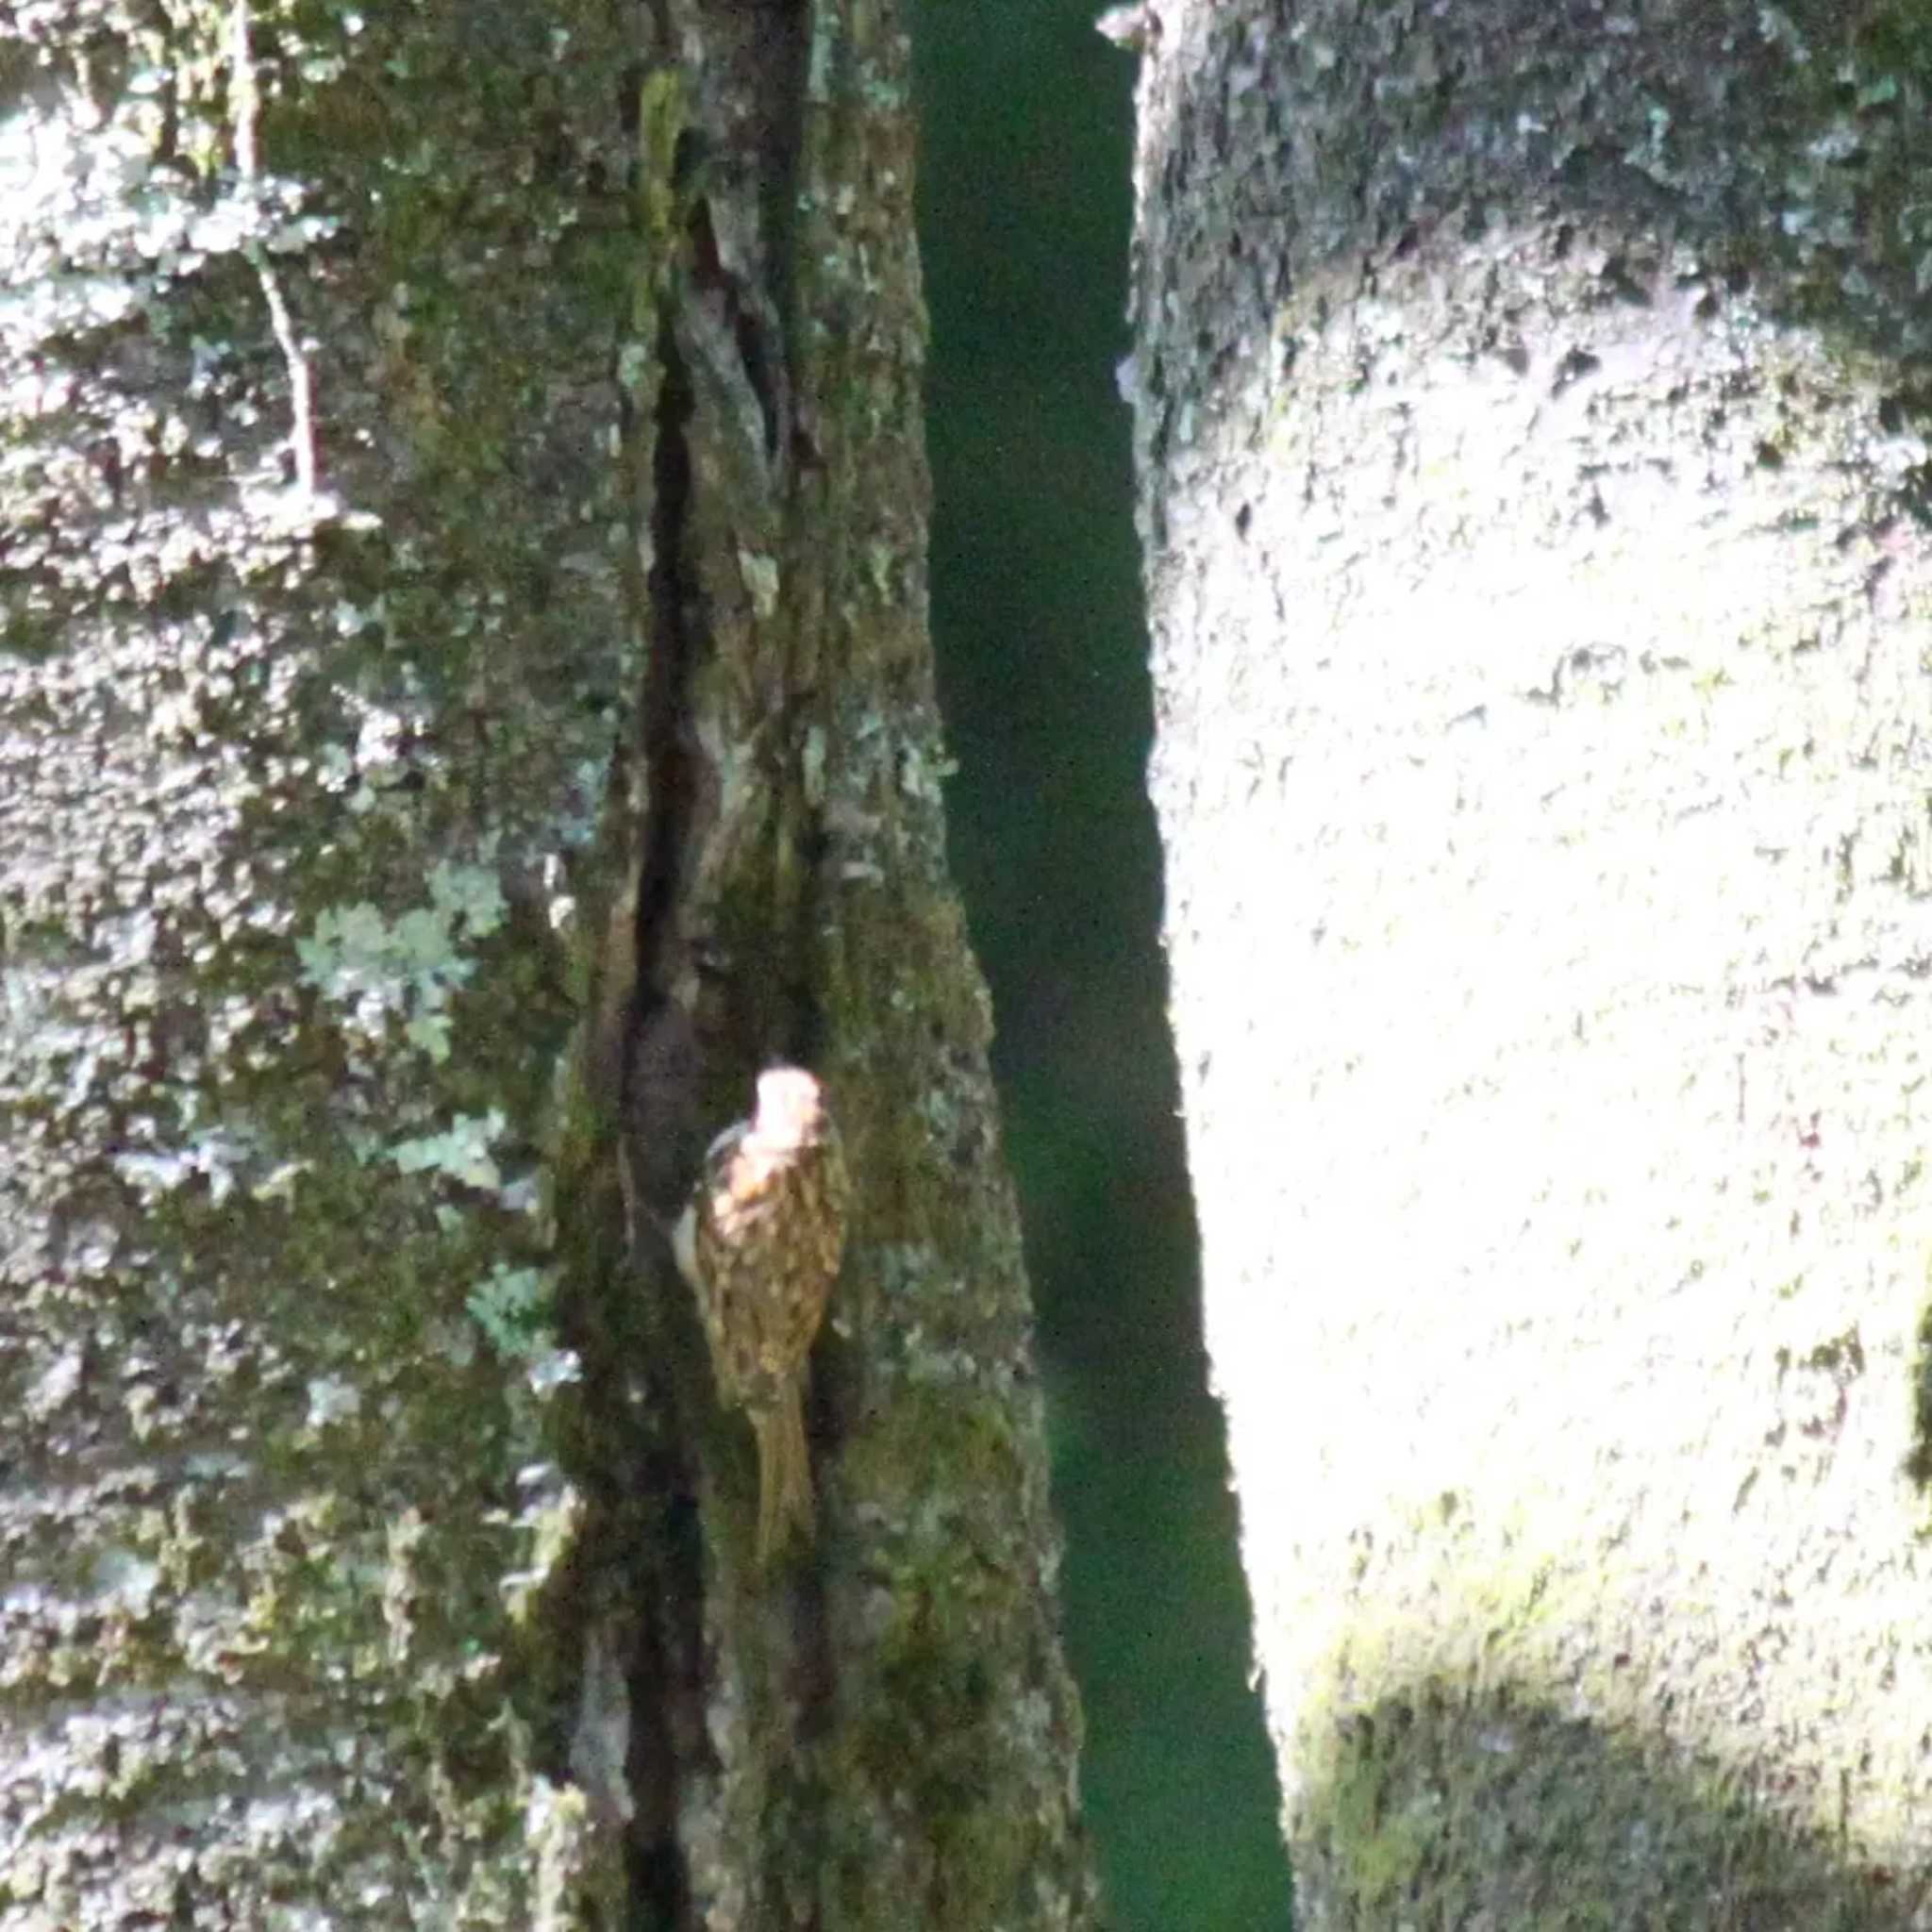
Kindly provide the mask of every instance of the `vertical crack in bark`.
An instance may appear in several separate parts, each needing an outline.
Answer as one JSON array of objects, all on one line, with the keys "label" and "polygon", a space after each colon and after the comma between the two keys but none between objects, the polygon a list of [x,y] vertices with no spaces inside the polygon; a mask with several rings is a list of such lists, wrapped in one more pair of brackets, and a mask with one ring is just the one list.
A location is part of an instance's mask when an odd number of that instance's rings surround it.
[{"label": "vertical crack in bark", "polygon": [[665,942],[690,814],[691,771],[678,723],[686,701],[690,650],[686,630],[687,584],[684,530],[691,486],[688,439],[692,405],[689,379],[676,352],[668,311],[660,321],[659,411],[654,453],[653,565],[646,588],[649,658],[639,727],[650,789],[637,902],[638,1020],[644,1018],[654,993],[662,996],[667,965]]},{"label": "vertical crack in bark", "polygon": [[[691,487],[690,391],[664,312],[658,319],[658,413],[653,449],[652,558],[642,617],[649,652],[637,727],[648,791],[635,898],[635,974],[625,1029],[620,1099],[627,1177],[625,1291],[667,1277],[667,1258],[656,1235],[690,1182],[687,1120],[696,1119],[696,1056],[682,1050],[687,1028],[671,985],[665,942],[688,820],[691,775],[678,724],[690,649],[685,631],[684,530]],[[643,1493],[659,1501],[651,1517],[656,1535],[625,1565],[637,1588],[637,1648],[629,1684],[632,1729],[627,1774],[641,1801],[629,1838],[629,1897],[654,1923],[673,1927],[688,1922],[691,1887],[678,1829],[679,1768],[702,1743],[701,1572],[692,1478],[674,1378],[661,1359],[642,1372],[660,1425],[648,1430],[640,1473]],[[667,1308],[644,1331],[662,1332]],[[633,1148],[651,1149],[648,1161],[632,1155]]]},{"label": "vertical crack in bark", "polygon": [[693,8],[692,21],[662,21],[660,45],[707,46],[704,66],[642,77],[657,105],[675,99],[681,126],[641,126],[640,165],[669,176],[641,183],[641,205],[670,218],[653,236],[651,365],[640,391],[656,405],[626,433],[649,564],[633,577],[647,662],[630,745],[618,755],[641,778],[628,803],[636,840],[618,1101],[629,1255],[621,1288],[642,1305],[617,1330],[644,1337],[650,1358],[618,1368],[612,1387],[642,1389],[647,1412],[626,1425],[640,1494],[619,1512],[645,1540],[618,1559],[633,1601],[627,1779],[637,1801],[628,1836],[630,1900],[668,1925],[703,1918],[725,1867],[762,1896],[774,1885],[763,1821],[799,1775],[800,1751],[785,1742],[830,1682],[817,1584],[808,1572],[761,1581],[744,1564],[734,1527],[748,1459],[742,1428],[719,1412],[688,1295],[671,1269],[663,1234],[687,1200],[708,1134],[742,1111],[752,1074],[773,1058],[808,1057],[819,1041],[806,955],[824,841],[813,834],[803,772],[818,692],[797,689],[801,615],[782,596],[792,538],[790,366],[769,217],[786,199],[795,158],[775,162],[774,129],[795,147],[804,45],[797,8]]}]

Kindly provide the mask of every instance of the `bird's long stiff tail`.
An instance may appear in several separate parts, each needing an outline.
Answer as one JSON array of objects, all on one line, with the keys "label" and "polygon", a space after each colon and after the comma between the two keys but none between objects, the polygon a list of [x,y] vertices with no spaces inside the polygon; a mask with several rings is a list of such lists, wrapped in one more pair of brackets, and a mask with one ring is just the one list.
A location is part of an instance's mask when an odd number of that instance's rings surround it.
[{"label": "bird's long stiff tail", "polygon": [[794,1527],[810,1536],[813,1523],[813,1493],[808,1451],[804,1431],[801,1387],[796,1377],[787,1384],[776,1407],[758,1411],[753,1417],[759,1462],[759,1502],[757,1554],[761,1567],[780,1551]]}]

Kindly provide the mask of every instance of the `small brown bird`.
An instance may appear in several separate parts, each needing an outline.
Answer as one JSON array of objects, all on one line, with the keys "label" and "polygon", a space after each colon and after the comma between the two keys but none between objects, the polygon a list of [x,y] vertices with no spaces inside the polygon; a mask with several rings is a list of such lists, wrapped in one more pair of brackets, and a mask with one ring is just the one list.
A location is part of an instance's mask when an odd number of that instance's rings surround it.
[{"label": "small brown bird", "polygon": [[747,1412],[756,1435],[759,1461],[758,1562],[768,1562],[794,1524],[809,1534],[813,1519],[812,1489],[802,1407],[808,1359],[841,1265],[850,1190],[841,1142],[820,1081],[802,1068],[776,1065],[759,1074],[755,1116],[720,1133],[708,1151],[694,1196],[673,1238],[679,1264],[695,1291],[721,1397],[727,1406]]}]

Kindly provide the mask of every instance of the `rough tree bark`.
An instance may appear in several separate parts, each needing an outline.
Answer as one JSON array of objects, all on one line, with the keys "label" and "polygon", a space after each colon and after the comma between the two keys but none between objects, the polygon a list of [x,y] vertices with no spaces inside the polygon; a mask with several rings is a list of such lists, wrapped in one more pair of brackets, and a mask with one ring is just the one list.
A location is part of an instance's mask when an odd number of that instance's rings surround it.
[{"label": "rough tree bark", "polygon": [[1932,550],[1926,447],[1932,52],[1923,7],[1811,5],[1164,0],[1110,25],[1141,48],[1133,395],[1159,723],[1152,777],[1168,856],[1168,939],[1216,1377],[1225,1398],[1301,1921],[1307,1926],[1924,1924],[1932,1862],[1932,1652],[1924,1614],[1925,980],[1931,965]]},{"label": "rough tree bark", "polygon": [[[1055,1554],[1024,1294],[986,1063],[988,1014],[945,869],[924,608],[924,481],[906,49],[891,5],[711,0],[222,9],[34,0],[0,37],[0,371],[8,451],[0,477],[0,971],[7,1481],[1,1502],[0,1925],[1084,1926],[1094,1909],[1074,1790],[1077,1716],[1055,1629]],[[841,1119],[858,1196],[809,1408],[819,1497],[815,1547],[758,1569],[750,1432],[723,1412],[660,1233],[708,1133],[744,1110],[757,1066],[779,1057],[819,1069]]]}]

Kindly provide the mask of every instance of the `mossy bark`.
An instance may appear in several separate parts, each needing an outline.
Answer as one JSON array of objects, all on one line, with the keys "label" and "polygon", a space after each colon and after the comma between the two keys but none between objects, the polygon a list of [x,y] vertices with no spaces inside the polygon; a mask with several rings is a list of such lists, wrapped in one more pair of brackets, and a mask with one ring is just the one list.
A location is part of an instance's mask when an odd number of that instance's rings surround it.
[{"label": "mossy bark", "polygon": [[1206,4],[1175,0],[1142,20],[1133,398],[1159,720],[1153,784],[1168,857],[1168,933],[1215,1374],[1225,1398],[1301,1921],[1308,1928],[1924,1924],[1932,1846],[1924,1599],[1924,1022],[1932,575],[1926,458],[1932,49],[1921,7]]},{"label": "mossy bark", "polygon": [[[0,476],[0,801],[5,1377],[14,1478],[3,1506],[9,1698],[0,1731],[17,1818],[0,1887],[8,1922],[677,1926],[1085,1925],[1093,1908],[1074,1790],[1078,1719],[1055,1629],[1055,1551],[1027,1309],[986,1061],[988,1011],[945,868],[924,600],[921,346],[904,42],[890,7],[656,5],[18,9],[0,46],[12,296],[0,348],[9,458]],[[752,1069],[778,1054],[808,1058],[831,1086],[858,1182],[853,1229],[808,1413],[821,1506],[810,1552],[769,1576],[749,1566],[750,1436],[718,1408],[656,1216],[679,1155],[623,1161],[742,1112]],[[639,1040],[687,999],[691,1050],[652,1062]]]}]

